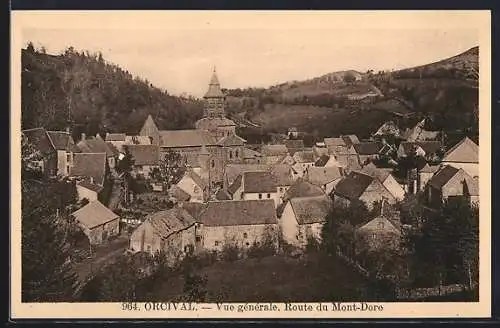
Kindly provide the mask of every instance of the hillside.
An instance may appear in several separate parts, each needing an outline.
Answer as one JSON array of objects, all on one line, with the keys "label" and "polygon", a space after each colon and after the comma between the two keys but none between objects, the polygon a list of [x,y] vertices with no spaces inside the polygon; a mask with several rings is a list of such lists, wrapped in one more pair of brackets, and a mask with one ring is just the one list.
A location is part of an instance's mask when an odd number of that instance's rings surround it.
[{"label": "hillside", "polygon": [[429,128],[453,132],[462,131],[473,134],[477,131],[477,114],[478,98],[477,77],[479,48],[475,47],[459,55],[429,64],[392,72],[374,72],[370,70],[365,73],[350,71],[333,72],[319,77],[302,81],[287,82],[265,89],[259,88],[228,90],[228,112],[236,119],[241,119],[259,125],[264,131],[285,133],[288,127],[294,126],[303,131],[319,137],[337,135],[343,133],[355,133],[364,138],[369,137],[371,132],[386,120],[395,120],[404,129],[424,117],[429,117]]},{"label": "hillside", "polygon": [[22,49],[22,129],[43,126],[48,129],[62,130],[66,127],[68,119],[73,120],[75,136],[82,132],[93,135],[98,132],[121,132],[134,133],[138,132],[148,114],[152,114],[160,128],[169,129],[190,128],[202,114],[202,103],[198,100],[175,97],[153,86],[146,80],[133,76],[127,71],[115,65],[106,62],[100,54],[90,54],[86,52],[78,52],[70,47],[63,54],[57,55],[46,54],[43,50],[38,51],[28,45],[28,49]]}]

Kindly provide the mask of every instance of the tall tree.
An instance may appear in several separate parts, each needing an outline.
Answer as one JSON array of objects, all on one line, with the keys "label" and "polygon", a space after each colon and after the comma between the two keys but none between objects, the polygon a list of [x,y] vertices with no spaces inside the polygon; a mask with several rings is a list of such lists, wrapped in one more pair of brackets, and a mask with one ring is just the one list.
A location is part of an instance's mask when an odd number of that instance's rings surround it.
[{"label": "tall tree", "polygon": [[173,185],[180,181],[180,180],[184,175],[187,169],[187,162],[185,157],[181,153],[173,151],[168,151],[160,161],[159,168],[153,170],[152,174],[152,178],[157,181],[163,184],[164,190],[168,190]]}]

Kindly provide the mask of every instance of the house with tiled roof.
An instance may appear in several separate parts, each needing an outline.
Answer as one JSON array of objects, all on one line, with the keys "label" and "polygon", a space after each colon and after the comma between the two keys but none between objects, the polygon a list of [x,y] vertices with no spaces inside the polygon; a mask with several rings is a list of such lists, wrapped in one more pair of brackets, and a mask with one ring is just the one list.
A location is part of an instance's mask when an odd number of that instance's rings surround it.
[{"label": "house with tiled roof", "polygon": [[97,133],[95,137],[87,137],[85,133],[81,133],[81,140],[77,143],[77,147],[81,150],[82,153],[105,153],[106,155],[107,161],[109,168],[113,169],[115,167],[117,155],[114,149],[109,146]]},{"label": "house with tiled roof", "polygon": [[457,197],[464,196],[464,183],[472,184],[473,177],[472,177],[463,169],[454,167],[450,165],[444,165],[440,170],[435,173],[429,181],[427,187],[427,195],[429,204],[435,207],[439,207],[443,201],[451,197]]},{"label": "house with tiled roof", "polygon": [[305,248],[310,239],[321,240],[321,231],[327,216],[332,207],[332,201],[327,195],[306,197],[298,197],[290,199],[285,206],[280,219],[280,227],[284,241],[289,244],[301,248]]},{"label": "house with tiled roof", "polygon": [[361,169],[361,173],[366,174],[378,179],[382,184],[391,194],[396,200],[402,200],[405,196],[405,191],[403,186],[396,180],[392,174],[392,169],[388,168],[380,168],[376,167],[372,162]]},{"label": "house with tiled roof", "polygon": [[423,119],[423,120],[419,122],[413,127],[408,129],[403,133],[403,138],[407,141],[412,142],[419,141],[432,140],[436,140],[440,137],[440,132],[438,131],[431,131],[425,130],[424,126],[425,126],[426,119]]},{"label": "house with tiled roof", "polygon": [[179,181],[176,185],[185,192],[190,195],[190,202],[199,202],[201,203],[207,201],[209,194],[208,182],[199,175],[193,170],[189,168],[184,175]]},{"label": "house with tiled roof", "polygon": [[465,170],[471,177],[476,177],[479,173],[479,146],[466,136],[459,142],[447,151],[444,155],[442,161],[442,165],[448,165],[452,166],[456,168]]},{"label": "house with tiled roof", "polygon": [[110,143],[119,151],[122,152],[124,148],[122,148],[125,143],[126,138],[126,134],[124,133],[106,133],[105,140],[105,142]]},{"label": "house with tiled roof", "polygon": [[261,200],[241,200],[219,201],[209,202],[199,216],[200,228],[202,232],[202,244],[204,249],[212,251],[221,251],[226,244],[233,245],[242,248],[247,248],[257,243],[263,244],[266,241],[272,241],[277,247],[278,223],[274,202],[268,198]]},{"label": "house with tiled roof", "polygon": [[471,205],[475,205],[479,206],[480,201],[479,196],[479,180],[478,176],[473,178],[465,181],[463,194],[468,199],[471,204]]},{"label": "house with tiled roof", "polygon": [[291,166],[284,164],[277,164],[270,167],[269,171],[275,179],[277,188],[277,195],[278,203],[281,203],[283,197],[288,190],[293,184],[295,180],[295,172]]},{"label": "house with tiled roof", "polygon": [[158,252],[162,252],[166,256],[168,263],[174,263],[187,255],[196,251],[197,247],[201,247],[200,242],[196,239],[199,234],[198,227],[196,220],[191,216],[187,210],[182,207],[177,206],[167,210],[157,212],[149,215],[140,226],[135,229],[130,238],[130,249],[135,252],[145,252],[154,255]]},{"label": "house with tiled roof", "polygon": [[427,162],[423,167],[419,169],[418,174],[419,179],[418,180],[417,187],[416,189],[420,191],[424,190],[432,177],[440,168],[440,165],[429,165]]},{"label": "house with tiled roof", "polygon": [[159,147],[156,145],[142,145],[138,144],[136,145],[124,145],[124,150],[128,151],[132,158],[134,162],[133,167],[133,174],[137,176],[138,175],[148,178],[153,169],[159,166],[160,156]]},{"label": "house with tiled roof", "polygon": [[308,168],[304,176],[304,180],[322,188],[326,194],[330,194],[333,190],[335,186],[342,178],[344,174],[342,168],[338,167],[317,167],[313,166]]},{"label": "house with tiled roof", "polygon": [[73,154],[81,152],[79,148],[76,145],[70,133],[65,131],[47,131],[47,134],[57,152],[57,175],[67,176],[73,159]]},{"label": "house with tiled roof", "polygon": [[310,151],[303,150],[299,151],[296,151],[293,156],[293,162],[294,160],[293,166],[292,166],[295,172],[297,172],[297,178],[302,177],[305,173],[307,168],[313,166],[314,166],[315,161],[314,156],[314,154],[312,150]]},{"label": "house with tiled roof", "polygon": [[364,173],[354,171],[351,172],[341,180],[337,184],[333,193],[334,202],[339,204],[348,205],[354,201],[363,201],[369,210],[373,207],[374,202],[381,201],[385,199],[388,203],[392,204],[396,203],[396,199],[384,186],[380,181],[380,180]]},{"label": "house with tiled roof", "polygon": [[283,144],[274,144],[272,145],[262,145],[261,149],[261,153],[263,157],[265,163],[270,165],[280,163],[284,160],[287,155],[289,155],[287,147]]},{"label": "house with tiled roof", "polygon": [[44,128],[35,128],[31,129],[27,129],[22,131],[22,135],[29,141],[40,154],[42,159],[32,164],[40,169],[43,174],[47,176],[57,176],[58,166],[58,154],[56,149]]},{"label": "house with tiled roof", "polygon": [[109,238],[119,234],[119,225],[120,217],[97,200],[93,200],[84,206],[71,214],[75,219],[78,225],[80,226],[92,245],[105,243]]},{"label": "house with tiled roof", "polygon": [[357,155],[359,164],[362,166],[370,162],[376,161],[379,158],[380,152],[384,146],[382,142],[372,141],[367,142],[361,142],[352,146]]},{"label": "house with tiled roof", "polygon": [[263,157],[261,153],[252,149],[245,147],[243,149],[243,163],[246,164],[260,164],[263,162],[262,157]]},{"label": "house with tiled roof", "polygon": [[237,200],[255,200],[270,199],[274,201],[276,206],[279,205],[277,180],[275,176],[268,171],[255,171],[251,172],[243,172],[240,179],[237,179],[229,189],[232,195],[232,199]]},{"label": "house with tiled roof", "polygon": [[343,154],[347,152],[348,145],[346,143],[343,138],[339,137],[331,137],[327,138],[324,138],[324,143],[326,147],[328,150],[328,154],[336,156],[338,154]]},{"label": "house with tiled roof", "polygon": [[227,164],[224,169],[224,187],[227,188],[236,180],[238,176],[244,172],[259,171],[269,171],[272,165],[264,164]]},{"label": "house with tiled roof", "polygon": [[290,199],[298,197],[304,197],[325,196],[325,191],[319,186],[315,185],[308,181],[302,178],[298,178],[294,183],[285,193],[281,200],[282,205],[278,210],[278,216],[282,216],[281,215],[283,208],[283,204],[287,205],[286,204]]},{"label": "house with tiled roof", "polygon": [[287,139],[289,140],[285,140],[284,143],[290,155],[293,156],[296,151],[304,150],[305,147],[304,142],[303,140],[299,139]]}]

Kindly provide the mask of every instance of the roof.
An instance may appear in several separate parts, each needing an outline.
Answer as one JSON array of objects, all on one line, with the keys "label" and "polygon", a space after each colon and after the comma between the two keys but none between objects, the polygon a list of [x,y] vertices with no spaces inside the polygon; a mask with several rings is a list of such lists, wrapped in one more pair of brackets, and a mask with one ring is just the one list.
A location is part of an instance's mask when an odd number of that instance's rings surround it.
[{"label": "roof", "polygon": [[206,207],[206,203],[191,202],[180,202],[179,201],[178,206],[184,208],[196,221],[200,221],[199,220],[200,215],[205,208]]},{"label": "roof", "polygon": [[450,165],[446,165],[436,173],[432,177],[429,181],[430,185],[435,188],[440,189],[454,177],[459,171],[460,170]]},{"label": "roof", "polygon": [[262,155],[261,153],[251,149],[247,148],[243,148],[243,158],[248,159],[259,157],[262,157]]},{"label": "roof", "polygon": [[41,152],[42,155],[46,155],[56,150],[44,128],[35,128],[33,129],[23,130],[22,133],[26,136],[28,140],[37,150]]},{"label": "roof", "polygon": [[269,172],[245,172],[242,174],[243,190],[246,193],[269,193],[276,192],[277,184],[276,178]]},{"label": "roof", "polygon": [[344,140],[340,137],[331,137],[327,138],[324,138],[324,142],[326,146],[327,147],[346,146],[348,146],[347,145]]},{"label": "roof", "polygon": [[110,142],[106,142],[107,145],[109,149],[113,151],[114,156],[118,156],[120,153],[120,151]]},{"label": "roof", "polygon": [[168,190],[168,194],[172,197],[179,201],[189,201],[191,197],[188,193],[183,190],[183,189],[176,185],[172,185],[170,189]]},{"label": "roof", "polygon": [[72,137],[69,132],[59,131],[47,131],[47,134],[53,145],[56,150],[61,150],[73,152],[80,152],[80,149],[76,146]]},{"label": "roof", "polygon": [[358,155],[374,155],[379,153],[379,152],[382,148],[383,144],[379,142],[361,142],[358,144],[354,144],[353,146]]},{"label": "roof", "polygon": [[421,173],[434,173],[439,170],[439,165],[430,166],[427,162],[424,167],[421,169],[420,170]]},{"label": "roof", "polygon": [[219,81],[215,69],[214,71],[210,81],[208,90],[204,96],[204,98],[220,98],[224,97],[224,95],[221,90]]},{"label": "roof", "polygon": [[184,176],[184,177],[188,177],[192,179],[201,189],[205,189],[208,185],[208,183],[199,175],[191,169],[187,170]]},{"label": "roof", "polygon": [[237,126],[235,122],[225,117],[205,117],[200,119],[195,122],[195,128],[197,129],[211,131],[215,130],[220,127],[235,126]]},{"label": "roof", "polygon": [[227,226],[250,225],[277,224],[276,210],[275,209],[274,201],[270,199],[264,200],[225,201],[209,202],[200,216],[200,221],[207,226]]},{"label": "roof", "polygon": [[188,211],[180,207],[175,207],[170,209],[154,213],[148,216],[145,221],[146,222],[150,223],[154,230],[154,233],[161,238],[164,239],[174,233],[185,229],[196,223],[196,220],[190,215]]},{"label": "roof", "polygon": [[472,163],[479,163],[478,154],[479,148],[477,144],[475,144],[472,140],[467,137],[464,138],[454,146],[448,150],[445,154],[443,158],[443,162],[451,162]]},{"label": "roof", "polygon": [[106,136],[105,141],[125,141],[125,137],[126,137],[125,133],[107,133]]},{"label": "roof", "polygon": [[372,182],[375,179],[369,175],[354,171],[348,175],[338,182],[335,189],[335,193],[340,195],[350,200],[357,199],[365,192],[367,188]]},{"label": "roof", "polygon": [[160,146],[169,148],[176,147],[187,147],[207,145],[216,145],[216,142],[213,137],[211,137],[209,133],[203,130],[197,130],[193,129],[191,130],[166,130],[160,131]]},{"label": "roof", "polygon": [[478,177],[475,177],[471,179],[466,179],[466,185],[468,193],[471,196],[479,196],[479,181]]},{"label": "roof", "polygon": [[90,229],[104,224],[111,221],[119,218],[119,216],[113,212],[97,200],[96,200],[89,203],[78,210],[72,213],[76,220],[85,226]]},{"label": "roof", "polygon": [[401,142],[400,146],[402,146],[405,153],[408,153],[412,151],[412,147],[416,145],[423,149],[424,150],[426,154],[432,154],[437,152],[441,149],[442,145],[443,144],[439,141],[417,141],[413,142]]},{"label": "roof", "polygon": [[78,182],[77,185],[98,193],[102,191],[103,190],[103,186],[98,185],[85,180],[84,181]]},{"label": "roof", "polygon": [[341,136],[341,137],[346,145],[349,146],[353,144],[359,143],[360,142],[358,137],[357,136],[357,135],[352,134],[350,135],[345,135]]},{"label": "roof", "polygon": [[134,165],[158,165],[159,163],[160,155],[159,151],[159,147],[155,145],[125,145],[124,147],[128,150],[134,161]]},{"label": "roof", "polygon": [[384,182],[391,174],[392,169],[388,168],[388,169],[381,168],[377,168],[373,163],[369,163],[369,164],[365,166],[361,169],[361,173],[363,173],[371,176],[377,178],[380,182]]},{"label": "roof", "polygon": [[225,137],[220,140],[219,140],[218,144],[224,146],[241,146],[245,144],[246,142],[246,140],[234,134],[232,134],[230,135]]},{"label": "roof", "polygon": [[265,156],[279,156],[286,155],[288,152],[286,145],[282,144],[278,144],[274,145],[262,145],[261,150],[262,155]]},{"label": "roof", "polygon": [[128,135],[126,136],[125,137],[125,144],[132,145],[151,145],[152,143],[151,139],[149,136],[135,135]]},{"label": "roof", "polygon": [[255,171],[268,171],[271,167],[271,165],[267,164],[228,164],[225,166],[224,173],[226,181],[230,184],[236,179],[236,177],[244,172]]},{"label": "roof", "polygon": [[314,155],[313,151],[306,151],[300,150],[302,151],[296,151],[293,156],[293,159],[298,163],[313,163],[314,161]]},{"label": "roof", "polygon": [[312,150],[316,157],[325,156],[325,155],[328,156],[328,149],[325,147],[319,147],[316,145],[314,145]]},{"label": "roof", "polygon": [[330,210],[332,203],[330,198],[324,195],[320,196],[312,197],[298,197],[290,199],[290,204],[295,214],[297,221],[300,225],[303,224],[319,223],[324,222],[326,217]]},{"label": "roof", "polygon": [[322,186],[326,184],[342,177],[342,173],[340,167],[308,167],[304,179],[318,186]]},{"label": "roof", "polygon": [[230,194],[226,191],[223,189],[221,189],[216,193],[215,198],[218,200],[230,200],[232,199]]},{"label": "roof", "polygon": [[151,115],[149,114],[144,123],[140,131],[140,135],[150,135],[151,132],[155,131],[159,131]]},{"label": "roof", "polygon": [[73,166],[70,166],[69,176],[81,176],[85,177],[92,178],[95,184],[102,185],[104,184],[104,182],[106,171],[106,153],[75,153],[73,156]]},{"label": "roof", "polygon": [[284,196],[284,199],[289,199],[297,197],[303,197],[322,196],[326,194],[321,187],[317,186],[306,180],[299,178],[287,191]]},{"label": "roof", "polygon": [[232,195],[234,195],[237,190],[241,187],[242,180],[242,176],[241,174],[237,176],[228,188],[228,192]]},{"label": "roof", "polygon": [[319,157],[314,164],[314,166],[319,167],[324,167],[327,163],[329,161],[330,157],[329,155],[323,155]]},{"label": "roof", "polygon": [[296,151],[301,150],[305,148],[304,141],[302,140],[285,140],[284,143],[290,155],[293,155]]},{"label": "roof", "polygon": [[285,164],[277,164],[272,166],[269,170],[269,171],[274,177],[276,181],[277,186],[290,186],[293,184],[292,169],[289,165]]},{"label": "roof", "polygon": [[374,134],[374,136],[381,136],[388,135],[401,136],[401,132],[398,126],[392,121],[387,121],[379,127],[379,128]]},{"label": "roof", "polygon": [[77,143],[77,147],[83,152],[81,153],[106,153],[107,156],[115,156],[115,153],[102,138],[98,137],[91,137],[81,140]]}]

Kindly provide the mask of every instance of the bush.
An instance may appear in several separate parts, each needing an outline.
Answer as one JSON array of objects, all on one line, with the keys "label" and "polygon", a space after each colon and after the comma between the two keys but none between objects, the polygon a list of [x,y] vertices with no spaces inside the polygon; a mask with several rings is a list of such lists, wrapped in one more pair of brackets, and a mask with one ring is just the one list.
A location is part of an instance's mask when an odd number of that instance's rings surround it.
[{"label": "bush", "polygon": [[306,251],[306,252],[311,253],[315,253],[319,251],[321,246],[320,242],[315,238],[310,236],[310,237],[307,238]]},{"label": "bush", "polygon": [[269,242],[264,242],[263,244],[257,243],[259,242],[254,242],[247,252],[248,257],[253,258],[261,258],[274,255],[276,254],[276,248],[273,243]]},{"label": "bush", "polygon": [[222,258],[224,261],[233,262],[239,259],[240,257],[240,252],[239,248],[235,245],[230,243],[225,243],[222,250]]}]

